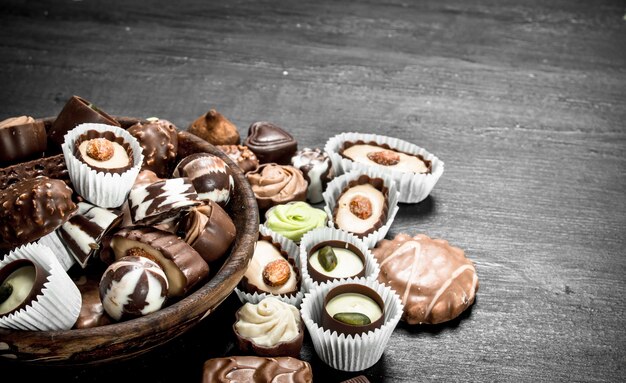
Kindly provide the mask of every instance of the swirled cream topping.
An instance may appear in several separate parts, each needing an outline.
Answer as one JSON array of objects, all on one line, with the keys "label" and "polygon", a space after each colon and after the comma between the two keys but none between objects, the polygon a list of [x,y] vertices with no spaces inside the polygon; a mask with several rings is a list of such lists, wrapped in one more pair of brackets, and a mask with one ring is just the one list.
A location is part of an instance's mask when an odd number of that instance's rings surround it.
[{"label": "swirled cream topping", "polygon": [[304,198],[307,188],[307,183],[301,171],[292,166],[284,165],[279,165],[271,163],[262,165],[255,171],[246,174],[248,180],[257,199],[266,199],[278,203],[288,202],[294,200],[296,196],[300,195]]},{"label": "swirled cream topping", "polygon": [[313,207],[305,202],[299,201],[273,206],[266,214],[266,220],[265,225],[270,229],[298,243],[302,236],[307,232],[316,228],[325,226],[328,218],[327,214],[322,210]]},{"label": "swirled cream topping", "polygon": [[267,347],[271,347],[279,343],[293,340],[298,336],[301,318],[297,308],[273,297],[267,297],[257,304],[247,303],[239,310],[238,315],[239,319],[235,324],[236,331],[243,337],[248,338],[256,344]]}]

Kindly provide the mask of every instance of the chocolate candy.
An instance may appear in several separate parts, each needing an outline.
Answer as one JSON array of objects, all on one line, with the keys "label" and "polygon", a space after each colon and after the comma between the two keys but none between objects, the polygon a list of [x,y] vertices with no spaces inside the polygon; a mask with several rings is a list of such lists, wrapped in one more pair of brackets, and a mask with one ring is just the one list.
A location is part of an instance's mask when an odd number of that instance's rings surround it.
[{"label": "chocolate candy", "polygon": [[260,164],[275,163],[285,165],[289,164],[292,156],[297,152],[297,142],[291,135],[281,128],[269,122],[255,122],[249,128],[247,137],[244,142],[244,145],[254,152],[259,160]]},{"label": "chocolate candy", "polygon": [[124,256],[107,267],[102,276],[99,287],[100,296],[104,309],[110,317],[118,321],[140,317],[159,310],[163,306],[168,292],[168,280],[164,272],[156,262],[142,256]]},{"label": "chocolate candy", "polygon": [[304,179],[301,171],[289,165],[264,164],[254,171],[246,174],[247,179],[250,184],[255,195],[260,213],[262,215],[273,206],[293,201],[305,201],[306,197],[307,183]]},{"label": "chocolate candy", "polygon": [[447,241],[440,239],[432,239],[425,235],[419,234],[413,237],[401,232],[392,240],[381,240],[372,251],[380,266],[379,280],[400,293],[404,305],[403,320],[410,324],[430,323],[435,324],[448,321],[458,316],[474,302],[479,283],[473,263],[465,257],[464,251],[457,247],[451,246]]},{"label": "chocolate candy", "polygon": [[133,152],[129,144],[121,137],[116,136],[112,131],[102,131],[90,130],[80,136],[75,140],[74,154],[76,158],[85,163],[91,168],[98,172],[113,173],[123,173],[132,167],[133,163]]},{"label": "chocolate candy", "polygon": [[71,254],[83,269],[87,266],[88,261],[92,258],[99,248],[101,239],[107,232],[121,224],[123,217],[123,212],[119,210],[101,208],[85,202],[78,202],[78,207],[77,214],[64,223],[57,231],[65,243]]},{"label": "chocolate candy", "polygon": [[36,240],[55,230],[73,216],[77,210],[77,206],[72,200],[72,191],[63,181],[42,176],[17,182],[0,192],[0,248],[10,249]]},{"label": "chocolate candy", "polygon": [[327,184],[334,175],[330,158],[325,152],[318,148],[313,149],[309,148],[305,148],[298,151],[291,159],[291,164],[302,171],[304,177],[308,183],[307,194],[307,200],[311,203],[318,203],[323,201],[322,194],[326,188]]},{"label": "chocolate candy", "polygon": [[207,360],[203,365],[203,383],[231,383],[240,382],[263,383],[277,382],[286,383],[313,383],[313,377],[312,369],[309,363],[292,357],[272,357],[246,356],[230,356],[232,357],[215,358]]},{"label": "chocolate candy", "polygon": [[337,240],[331,240],[322,242],[312,247],[308,255],[307,271],[313,280],[320,283],[326,282],[334,279],[356,277],[361,277],[365,275],[365,255],[353,244]]},{"label": "chocolate candy", "polygon": [[404,172],[419,173],[430,173],[432,170],[432,163],[419,154],[409,154],[398,151],[385,144],[379,144],[375,142],[368,142],[358,141],[356,142],[345,142],[339,152],[342,157],[347,158],[355,162],[371,165],[384,167],[388,169]]},{"label": "chocolate candy", "polygon": [[47,135],[43,121],[37,121],[31,117],[25,116],[20,116],[7,119],[0,122],[0,165],[15,163],[29,159],[43,156],[47,146]]},{"label": "chocolate candy", "polygon": [[168,292],[168,297],[178,297],[184,295],[205,278],[209,272],[209,266],[202,258],[199,253],[176,235],[153,227],[129,227],[118,231],[104,240],[100,256],[105,263],[109,264],[127,255],[138,255],[145,256],[158,262],[167,276],[169,285]]},{"label": "chocolate candy", "polygon": [[189,179],[192,183],[198,195],[198,199],[203,201],[210,200],[214,201],[223,207],[228,203],[232,194],[234,186],[234,180],[230,172],[229,166],[220,158],[214,155],[207,153],[196,153],[186,157],[180,161],[173,173],[173,177],[184,177]]},{"label": "chocolate candy", "polygon": [[48,282],[49,273],[41,266],[38,263],[28,259],[17,259],[7,264],[0,269],[0,317],[7,316],[18,311],[31,304],[42,291],[44,284]]},{"label": "chocolate candy", "polygon": [[60,152],[60,148],[64,141],[64,137],[66,133],[74,128],[79,124],[84,123],[98,123],[116,126],[120,126],[119,122],[105,112],[98,108],[90,102],[78,96],[72,96],[66,103],[61,111],[57,116],[48,133],[49,145],[49,149],[55,153]]},{"label": "chocolate candy", "polygon": [[175,164],[178,147],[178,136],[176,127],[169,121],[156,118],[150,118],[145,121],[139,122],[128,128],[128,132],[137,139],[143,149],[144,158],[142,168],[153,171],[158,177],[167,177]]},{"label": "chocolate candy", "polygon": [[371,178],[368,176],[364,175],[355,180],[350,182],[344,189],[338,199],[336,205],[333,210],[333,220],[336,228],[350,232],[362,238],[377,230],[384,225],[387,218],[388,208],[387,196],[388,191],[384,184],[383,180],[379,178]]},{"label": "chocolate candy", "polygon": [[259,162],[255,154],[248,147],[241,145],[217,145],[217,148],[222,151],[230,157],[241,169],[245,173],[255,170],[259,166]]},{"label": "chocolate candy", "polygon": [[207,263],[215,262],[225,254],[236,237],[236,228],[230,216],[215,202],[208,200],[206,204],[193,208],[183,215],[178,223],[177,234],[181,237],[197,251]]},{"label": "chocolate candy", "polygon": [[352,283],[338,285],[330,290],[324,299],[324,308],[322,314],[322,327],[331,331],[336,331],[340,334],[350,335],[354,335],[374,330],[382,325],[384,321],[384,302],[378,293],[374,290],[364,285]]},{"label": "chocolate candy", "polygon": [[90,328],[107,325],[113,322],[112,318],[105,312],[102,303],[100,296],[100,291],[99,287],[102,274],[91,274],[81,275],[78,279],[74,281],[80,292],[82,301],[80,313],[73,327],[77,329],[84,328]]},{"label": "chocolate candy", "polygon": [[204,115],[199,117],[189,126],[188,131],[191,133],[196,135],[214,145],[236,145],[240,143],[240,136],[236,126],[224,116],[212,108],[211,110]]},{"label": "chocolate candy", "polygon": [[201,204],[197,194],[190,180],[186,178],[172,178],[157,181],[152,183],[142,184],[132,188],[128,197],[128,203],[132,220],[135,224],[150,225],[161,223],[166,223],[175,220],[182,211]]}]

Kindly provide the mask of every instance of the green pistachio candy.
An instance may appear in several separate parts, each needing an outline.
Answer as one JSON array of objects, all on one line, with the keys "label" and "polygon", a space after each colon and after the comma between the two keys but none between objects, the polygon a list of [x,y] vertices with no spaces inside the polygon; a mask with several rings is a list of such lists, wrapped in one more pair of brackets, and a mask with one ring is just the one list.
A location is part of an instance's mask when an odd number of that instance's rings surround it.
[{"label": "green pistachio candy", "polygon": [[328,219],[326,212],[320,209],[315,208],[302,200],[297,202],[289,203],[275,206],[266,213],[266,219],[265,226],[271,230],[284,236],[295,242],[299,242],[303,235],[307,232],[316,228],[325,226]]},{"label": "green pistachio candy", "polygon": [[349,325],[360,326],[367,325],[371,323],[371,321],[369,317],[361,313],[353,312],[341,312],[334,315],[333,318],[341,322]]},{"label": "green pistachio candy", "polygon": [[333,250],[332,246],[325,246],[319,251],[318,255],[318,259],[321,266],[328,272],[332,271],[337,265],[337,257]]},{"label": "green pistachio candy", "polygon": [[8,299],[11,295],[13,291],[13,286],[9,283],[5,283],[1,285],[0,286],[0,303],[2,303]]}]

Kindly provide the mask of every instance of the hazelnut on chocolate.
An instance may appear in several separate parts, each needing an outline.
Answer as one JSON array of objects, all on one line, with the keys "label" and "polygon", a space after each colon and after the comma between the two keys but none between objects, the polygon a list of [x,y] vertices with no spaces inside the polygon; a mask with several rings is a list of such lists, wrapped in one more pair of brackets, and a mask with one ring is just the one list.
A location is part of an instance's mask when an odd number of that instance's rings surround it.
[{"label": "hazelnut on chocolate", "polygon": [[338,199],[336,205],[333,210],[333,220],[336,228],[350,232],[362,238],[377,230],[384,225],[387,219],[388,207],[388,203],[387,198],[388,190],[384,185],[383,179],[377,178],[371,178],[364,175],[355,180],[350,182],[344,189]]},{"label": "hazelnut on chocolate", "polygon": [[133,151],[128,142],[125,142],[124,138],[116,136],[112,131],[105,131],[89,130],[77,138],[75,142],[74,154],[78,160],[83,162],[98,172],[113,173],[123,173],[128,170],[133,166]]},{"label": "hazelnut on chocolate", "polygon": [[357,142],[345,142],[338,153],[343,157],[362,164],[379,166],[394,170],[403,172],[422,173],[431,173],[432,169],[432,163],[419,154],[410,154],[399,151],[392,148],[386,144],[380,144],[373,142],[355,141]]}]

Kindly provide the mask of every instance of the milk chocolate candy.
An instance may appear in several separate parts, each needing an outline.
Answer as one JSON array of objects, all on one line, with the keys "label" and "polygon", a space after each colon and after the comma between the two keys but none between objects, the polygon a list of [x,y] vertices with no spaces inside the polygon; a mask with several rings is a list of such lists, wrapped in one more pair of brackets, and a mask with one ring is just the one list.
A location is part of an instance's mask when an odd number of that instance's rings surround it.
[{"label": "milk chocolate candy", "polygon": [[177,128],[170,122],[166,120],[155,118],[150,118],[145,121],[139,122],[128,128],[128,132],[138,140],[143,150],[144,158],[142,168],[153,171],[158,177],[168,177],[175,163],[178,147],[178,141]]},{"label": "milk chocolate candy", "polygon": [[241,169],[245,173],[252,171],[258,168],[259,164],[258,158],[256,156],[248,147],[241,145],[217,145],[218,150],[219,149],[229,156]]},{"label": "milk chocolate candy", "polygon": [[278,126],[272,123],[263,121],[253,123],[249,128],[247,137],[244,142],[244,145],[254,152],[259,160],[260,164],[271,163],[276,163],[282,165],[286,165],[290,164],[291,157],[297,152],[297,142],[294,137]]},{"label": "milk chocolate candy", "polygon": [[88,263],[98,251],[102,237],[108,232],[121,224],[123,218],[123,214],[122,210],[116,209],[106,209],[84,202],[78,202],[78,207],[77,214],[64,223],[58,230],[58,232],[72,255],[76,261],[82,268],[86,267]]},{"label": "milk chocolate candy", "polygon": [[7,119],[0,122],[0,166],[14,163],[43,156],[47,146],[47,136],[44,124],[41,120],[37,121],[31,117],[27,116],[20,116]]},{"label": "milk chocolate candy", "polygon": [[392,240],[381,240],[372,251],[380,266],[379,281],[388,285],[399,293],[404,306],[403,320],[410,324],[436,324],[454,319],[474,302],[476,292],[479,286],[475,268],[471,260],[467,259],[462,249],[450,245],[447,241],[440,239],[432,239],[425,235],[419,234],[413,237],[401,232]]},{"label": "milk chocolate candy", "polygon": [[102,249],[99,256],[105,263],[110,264],[126,255],[139,255],[144,256],[157,262],[165,272],[169,284],[168,297],[179,297],[185,295],[209,274],[209,266],[197,251],[176,235],[153,227],[136,227],[124,228],[105,238],[102,243]]},{"label": "milk chocolate candy", "polygon": [[188,131],[191,133],[196,135],[214,145],[236,145],[240,143],[240,136],[237,128],[234,124],[221,114],[212,108],[205,114],[199,117],[189,126]]},{"label": "milk chocolate candy", "polygon": [[178,224],[177,231],[178,235],[194,248],[203,258],[208,263],[215,262],[225,254],[236,237],[236,228],[230,216],[215,202],[208,200],[205,205],[194,207],[182,216]]},{"label": "milk chocolate candy", "polygon": [[293,201],[305,201],[307,188],[307,183],[303,176],[301,171],[290,165],[280,165],[271,163],[261,165],[254,171],[247,173],[246,177],[251,186],[256,198],[260,215],[264,215],[271,207]]},{"label": "milk chocolate candy", "polygon": [[105,311],[102,304],[99,287],[101,274],[89,273],[85,275],[82,275],[74,281],[81,294],[82,302],[80,313],[74,325],[76,329],[97,327],[107,325],[114,321]]},{"label": "milk chocolate candy", "polygon": [[128,200],[132,221],[136,224],[147,225],[151,225],[170,222],[178,218],[179,214],[183,211],[202,203],[199,199],[190,179],[178,178],[163,179],[156,182],[135,187],[129,192]]},{"label": "milk chocolate candy", "polygon": [[180,161],[173,173],[173,177],[185,177],[191,181],[198,195],[198,199],[204,201],[210,200],[214,201],[223,207],[230,201],[234,186],[234,180],[231,174],[229,166],[220,158],[214,155],[207,153],[196,153],[186,157]]},{"label": "milk chocolate candy", "polygon": [[26,179],[11,185],[7,189],[0,191],[0,248],[9,249],[34,241],[54,231],[74,215],[78,208],[72,199],[73,191],[63,181],[42,176],[31,179]]},{"label": "milk chocolate candy", "polygon": [[120,126],[119,122],[105,112],[101,110],[90,102],[80,97],[74,95],[68,100],[63,108],[54,121],[48,133],[49,148],[52,152],[57,153],[61,151],[61,146],[64,141],[64,137],[66,133],[74,128],[79,124],[84,123],[100,123],[109,125]]},{"label": "milk chocolate candy", "polygon": [[313,377],[312,369],[309,363],[292,357],[270,357],[248,356],[230,356],[232,357],[215,358],[207,360],[203,365],[203,383],[234,383],[239,382],[262,383],[313,383]]}]

